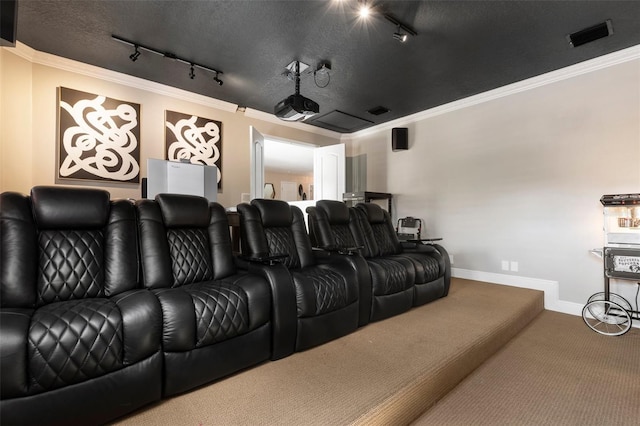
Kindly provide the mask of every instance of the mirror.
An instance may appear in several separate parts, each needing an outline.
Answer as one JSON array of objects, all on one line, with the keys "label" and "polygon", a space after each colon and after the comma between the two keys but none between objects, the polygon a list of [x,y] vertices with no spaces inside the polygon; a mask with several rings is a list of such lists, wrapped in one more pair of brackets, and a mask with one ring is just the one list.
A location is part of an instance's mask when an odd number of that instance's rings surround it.
[{"label": "mirror", "polygon": [[273,184],[274,183],[265,183],[264,190],[264,198],[270,199],[274,199],[275,197],[275,188]]}]

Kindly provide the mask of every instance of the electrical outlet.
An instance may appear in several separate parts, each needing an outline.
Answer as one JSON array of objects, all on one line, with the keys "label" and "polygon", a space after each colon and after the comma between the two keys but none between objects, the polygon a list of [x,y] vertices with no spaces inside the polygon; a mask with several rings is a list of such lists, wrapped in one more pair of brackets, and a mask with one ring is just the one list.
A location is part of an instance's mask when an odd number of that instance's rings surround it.
[{"label": "electrical outlet", "polygon": [[502,270],[505,271],[509,271],[509,261],[505,260],[502,260]]},{"label": "electrical outlet", "polygon": [[518,272],[519,268],[518,262],[516,261],[511,261],[510,264],[510,270],[513,272]]}]

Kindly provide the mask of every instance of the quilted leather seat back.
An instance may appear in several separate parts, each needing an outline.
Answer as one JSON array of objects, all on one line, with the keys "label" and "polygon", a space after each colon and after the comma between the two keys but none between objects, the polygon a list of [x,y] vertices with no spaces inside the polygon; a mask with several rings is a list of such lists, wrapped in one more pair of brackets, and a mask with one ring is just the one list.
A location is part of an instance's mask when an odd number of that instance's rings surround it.
[{"label": "quilted leather seat back", "polygon": [[364,213],[371,228],[372,234],[378,249],[377,253],[373,253],[374,256],[387,256],[401,253],[400,244],[393,227],[389,213],[382,209],[379,205],[372,203],[360,203],[356,205],[357,209]]},{"label": "quilted leather seat back", "polygon": [[283,262],[288,268],[293,269],[314,265],[315,261],[313,257],[311,245],[307,234],[302,211],[298,208],[280,200],[255,199],[249,204],[242,204],[237,207],[243,221],[241,229],[243,242],[243,250],[248,254],[289,254]]},{"label": "quilted leather seat back", "polygon": [[[140,199],[137,203],[141,242],[145,255],[143,259],[144,283],[149,288],[177,287],[189,284],[216,279],[220,279],[235,273],[227,218],[223,207],[217,203],[210,203],[203,197],[175,194],[159,194],[154,201]],[[213,240],[220,250],[213,250],[211,245]]]},{"label": "quilted leather seat back", "polygon": [[[125,201],[110,202],[108,191],[88,189],[75,189],[71,191],[60,187],[34,187],[31,192],[31,202],[35,224],[38,259],[37,278],[37,305],[41,306],[52,302],[110,296],[137,287],[137,248],[135,240],[135,220],[133,206]],[[126,237],[130,240],[128,247],[121,247],[113,242]],[[108,246],[115,249],[109,251]]]},{"label": "quilted leather seat back", "polygon": [[322,246],[355,247],[358,246],[353,235],[351,225],[351,215],[349,207],[343,202],[332,200],[321,200],[316,203],[316,214],[315,216],[318,242],[320,240]]},{"label": "quilted leather seat back", "polygon": [[177,287],[182,285],[211,280],[213,276],[213,266],[208,235],[209,215],[209,209],[207,200],[199,197],[176,196],[175,194],[160,194],[155,198],[160,208],[166,230],[167,241],[169,246],[169,255],[171,259],[173,282],[171,287]]}]

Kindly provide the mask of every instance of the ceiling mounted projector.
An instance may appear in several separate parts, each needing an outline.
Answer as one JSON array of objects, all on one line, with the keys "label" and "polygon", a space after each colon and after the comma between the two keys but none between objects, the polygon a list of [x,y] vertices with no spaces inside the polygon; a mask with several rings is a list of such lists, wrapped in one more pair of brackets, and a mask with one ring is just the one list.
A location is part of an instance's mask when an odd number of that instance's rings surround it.
[{"label": "ceiling mounted projector", "polygon": [[295,94],[291,95],[278,103],[274,108],[274,114],[279,118],[286,121],[301,121],[305,120],[319,112],[319,106],[316,102],[301,95],[299,86],[300,82],[299,62],[295,61]]}]

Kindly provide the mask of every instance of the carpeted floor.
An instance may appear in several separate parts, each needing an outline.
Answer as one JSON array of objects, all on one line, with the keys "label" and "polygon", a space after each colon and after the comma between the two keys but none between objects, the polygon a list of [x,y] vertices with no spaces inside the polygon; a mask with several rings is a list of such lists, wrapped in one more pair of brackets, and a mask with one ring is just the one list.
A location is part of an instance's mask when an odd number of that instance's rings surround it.
[{"label": "carpeted floor", "polygon": [[590,330],[579,317],[545,311],[507,345],[470,375],[450,393],[416,421],[413,426],[522,425],[640,425],[640,330],[634,327],[626,335],[619,337],[602,336]]},{"label": "carpeted floor", "polygon": [[544,309],[542,293],[530,290],[455,279],[448,297],[380,322],[372,323],[345,337],[274,362],[268,362],[212,384],[161,402],[121,420],[120,424],[143,425],[290,425],[407,424],[416,418],[510,340]]}]

